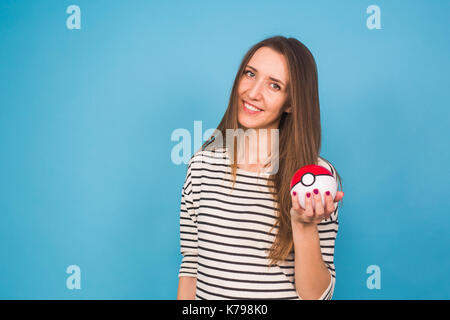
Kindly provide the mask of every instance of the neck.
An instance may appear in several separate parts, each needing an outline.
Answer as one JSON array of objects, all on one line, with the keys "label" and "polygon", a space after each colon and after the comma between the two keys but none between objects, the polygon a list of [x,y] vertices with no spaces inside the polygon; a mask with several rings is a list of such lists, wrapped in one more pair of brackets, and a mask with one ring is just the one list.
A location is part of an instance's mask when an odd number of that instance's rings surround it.
[{"label": "neck", "polygon": [[272,155],[272,150],[274,149],[275,137],[272,140],[272,137],[275,133],[272,127],[267,129],[253,129],[254,131],[247,137],[245,137],[244,146],[244,155],[243,159],[244,161],[243,165],[255,166],[259,167],[263,167],[267,166],[269,162]]}]

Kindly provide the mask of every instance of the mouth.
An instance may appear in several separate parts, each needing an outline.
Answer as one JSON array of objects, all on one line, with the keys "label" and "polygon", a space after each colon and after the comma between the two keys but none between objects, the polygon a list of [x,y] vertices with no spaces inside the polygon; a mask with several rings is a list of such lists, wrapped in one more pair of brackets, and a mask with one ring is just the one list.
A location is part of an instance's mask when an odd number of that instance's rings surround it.
[{"label": "mouth", "polygon": [[242,99],[242,103],[244,111],[250,114],[255,114],[263,111],[263,110],[243,100]]}]

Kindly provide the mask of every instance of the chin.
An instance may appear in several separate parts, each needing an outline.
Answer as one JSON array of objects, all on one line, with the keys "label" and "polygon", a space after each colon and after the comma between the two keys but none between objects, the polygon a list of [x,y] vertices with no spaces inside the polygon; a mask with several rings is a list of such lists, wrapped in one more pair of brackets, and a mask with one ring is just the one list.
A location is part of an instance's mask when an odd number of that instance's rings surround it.
[{"label": "chin", "polygon": [[244,129],[256,129],[261,127],[261,125],[257,123],[253,123],[249,121],[242,121],[238,120],[239,125]]}]

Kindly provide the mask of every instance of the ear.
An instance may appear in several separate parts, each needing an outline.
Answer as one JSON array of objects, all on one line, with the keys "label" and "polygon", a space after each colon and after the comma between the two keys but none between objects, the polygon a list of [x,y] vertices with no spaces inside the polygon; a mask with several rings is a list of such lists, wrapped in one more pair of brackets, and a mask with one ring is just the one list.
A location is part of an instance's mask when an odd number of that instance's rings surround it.
[{"label": "ear", "polygon": [[293,107],[289,106],[285,108],[284,112],[288,113],[292,113],[292,108]]}]

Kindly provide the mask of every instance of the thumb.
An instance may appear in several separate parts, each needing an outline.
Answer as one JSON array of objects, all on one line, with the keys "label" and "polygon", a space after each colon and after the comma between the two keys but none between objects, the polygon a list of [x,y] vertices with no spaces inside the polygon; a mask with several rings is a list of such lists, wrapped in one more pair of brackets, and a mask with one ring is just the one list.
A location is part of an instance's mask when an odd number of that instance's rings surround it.
[{"label": "thumb", "polygon": [[344,192],[342,191],[337,191],[336,194],[334,202],[335,200],[335,202],[339,202],[344,196]]}]

